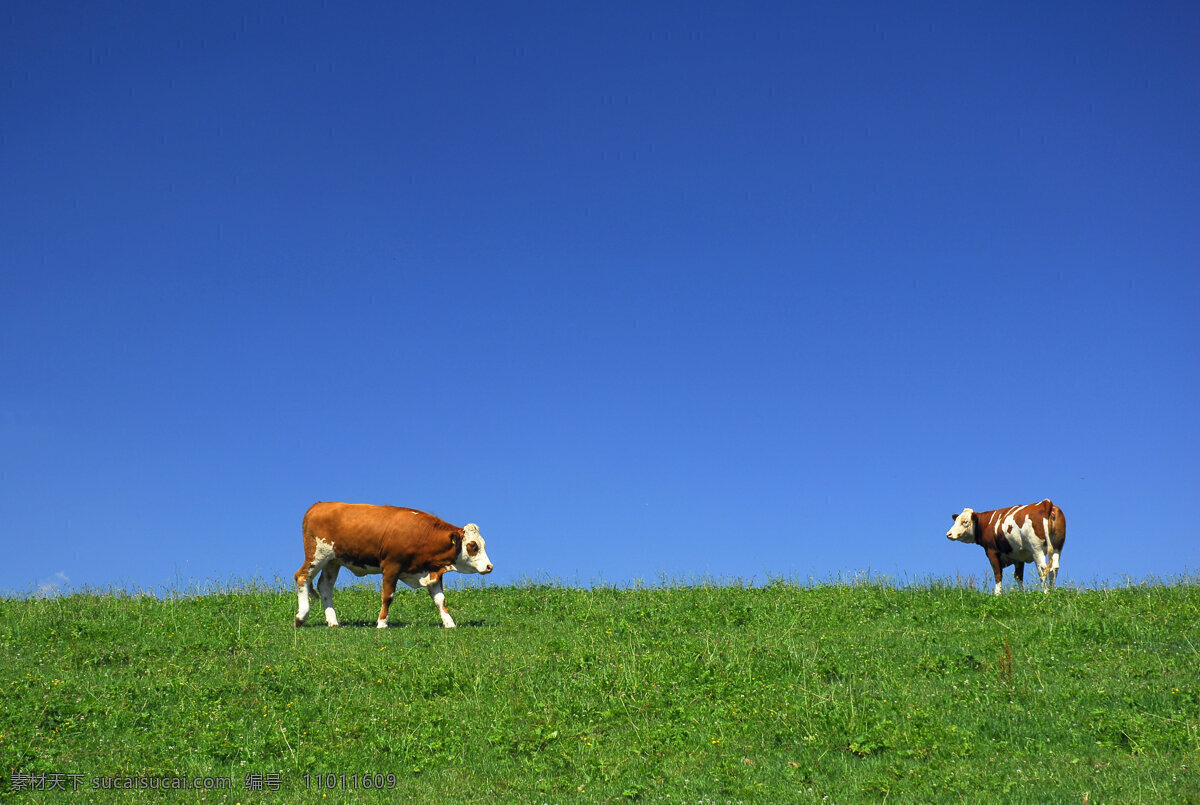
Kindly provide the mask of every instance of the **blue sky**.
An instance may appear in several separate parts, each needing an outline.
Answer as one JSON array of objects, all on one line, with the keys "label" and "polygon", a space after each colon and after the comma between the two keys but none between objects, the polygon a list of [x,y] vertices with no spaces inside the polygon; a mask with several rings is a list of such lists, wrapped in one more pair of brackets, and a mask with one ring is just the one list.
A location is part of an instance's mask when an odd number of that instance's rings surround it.
[{"label": "blue sky", "polygon": [[387,503],[427,509],[454,523],[479,522],[501,583],[548,577],[576,583],[718,577],[824,579],[866,571],[906,579],[988,575],[982,550],[946,542],[951,513],[1053,498],[1070,522],[1060,580],[1078,584],[1197,571],[1200,555],[1188,512],[1200,493],[1200,149],[1200,8],[1193,3],[479,3],[46,3],[9,4],[0,18],[0,176],[0,499],[8,549],[0,591],[118,585],[146,589],[257,576],[289,578],[301,561],[300,516],[316,499]]}]

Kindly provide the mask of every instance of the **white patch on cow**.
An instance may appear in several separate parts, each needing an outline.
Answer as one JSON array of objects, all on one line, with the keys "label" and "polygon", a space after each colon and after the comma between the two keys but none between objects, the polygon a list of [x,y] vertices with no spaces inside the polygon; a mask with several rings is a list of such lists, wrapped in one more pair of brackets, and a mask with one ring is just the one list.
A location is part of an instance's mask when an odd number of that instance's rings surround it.
[{"label": "white patch on cow", "polygon": [[1009,542],[1011,552],[1008,556],[1011,561],[1031,562],[1035,560],[1036,554],[1032,545],[1036,538],[1032,531],[1032,521],[1027,518],[1027,528],[1020,527],[1015,518],[1009,514],[1001,524],[1001,532]]},{"label": "white patch on cow", "polygon": [[1019,528],[1015,519],[1010,515],[1002,524],[1002,529],[1006,537],[1012,537]]},{"label": "white patch on cow", "polygon": [[377,622],[377,629],[383,629],[388,628],[388,624],[386,620],[380,618]]},{"label": "white patch on cow", "polygon": [[1000,596],[1001,594],[1002,587],[1001,582],[996,582],[994,589],[994,595]]},{"label": "white patch on cow", "polygon": [[[411,574],[401,574],[398,579],[406,585],[414,589],[427,588],[439,578],[440,573],[430,572],[423,575]],[[451,567],[446,567],[442,572],[455,569]]]},{"label": "white patch on cow", "polygon": [[953,525],[946,535],[948,539],[965,543],[975,543],[974,525],[972,518],[974,512],[971,508],[966,508],[958,516]]},{"label": "white patch on cow", "polygon": [[330,561],[336,560],[336,551],[333,543],[318,538],[315,542],[314,558],[310,563],[310,577],[318,571],[325,567]]}]

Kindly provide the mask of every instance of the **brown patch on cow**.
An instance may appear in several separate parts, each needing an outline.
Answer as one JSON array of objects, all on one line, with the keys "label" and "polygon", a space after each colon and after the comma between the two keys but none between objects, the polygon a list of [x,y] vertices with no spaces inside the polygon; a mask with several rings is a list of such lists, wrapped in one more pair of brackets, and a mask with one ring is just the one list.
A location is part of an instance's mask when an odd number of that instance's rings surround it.
[{"label": "brown patch on cow", "polygon": [[1050,532],[1049,537],[1051,544],[1056,551],[1061,551],[1065,542],[1065,536],[1066,526],[1065,517],[1062,511],[1058,506],[1051,504],[1049,521],[1050,525]]},{"label": "brown patch on cow", "polygon": [[469,557],[475,557],[479,552],[479,548],[478,543],[474,541],[467,542],[466,550]]},{"label": "brown patch on cow", "polygon": [[[1049,521],[1052,515],[1053,505],[1049,499],[1046,499],[1028,508],[1027,516],[1032,520],[1033,528],[1035,535],[1048,544],[1048,539]],[[1023,522],[1018,519],[1018,523]]]}]

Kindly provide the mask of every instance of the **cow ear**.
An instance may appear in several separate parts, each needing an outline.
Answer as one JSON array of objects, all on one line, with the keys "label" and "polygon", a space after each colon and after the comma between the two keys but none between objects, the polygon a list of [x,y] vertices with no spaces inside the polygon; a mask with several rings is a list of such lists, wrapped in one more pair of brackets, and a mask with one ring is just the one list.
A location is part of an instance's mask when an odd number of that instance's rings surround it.
[{"label": "cow ear", "polygon": [[949,516],[951,516],[952,522],[957,522],[958,516],[958,514],[953,514],[953,513]]}]

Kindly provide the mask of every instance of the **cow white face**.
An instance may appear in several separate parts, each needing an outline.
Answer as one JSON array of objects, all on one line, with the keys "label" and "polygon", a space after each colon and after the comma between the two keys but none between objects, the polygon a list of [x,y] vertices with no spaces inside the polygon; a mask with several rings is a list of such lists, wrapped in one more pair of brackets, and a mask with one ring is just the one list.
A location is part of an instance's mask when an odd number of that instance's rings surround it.
[{"label": "cow white face", "polygon": [[948,539],[967,543],[975,543],[974,511],[969,508],[965,508],[960,514],[951,516],[955,523],[946,534]]},{"label": "cow white face", "polygon": [[457,558],[454,563],[454,567],[457,571],[465,573],[477,573],[486,574],[491,572],[493,567],[485,551],[485,540],[481,537],[477,524],[466,524],[463,530],[462,544]]}]

